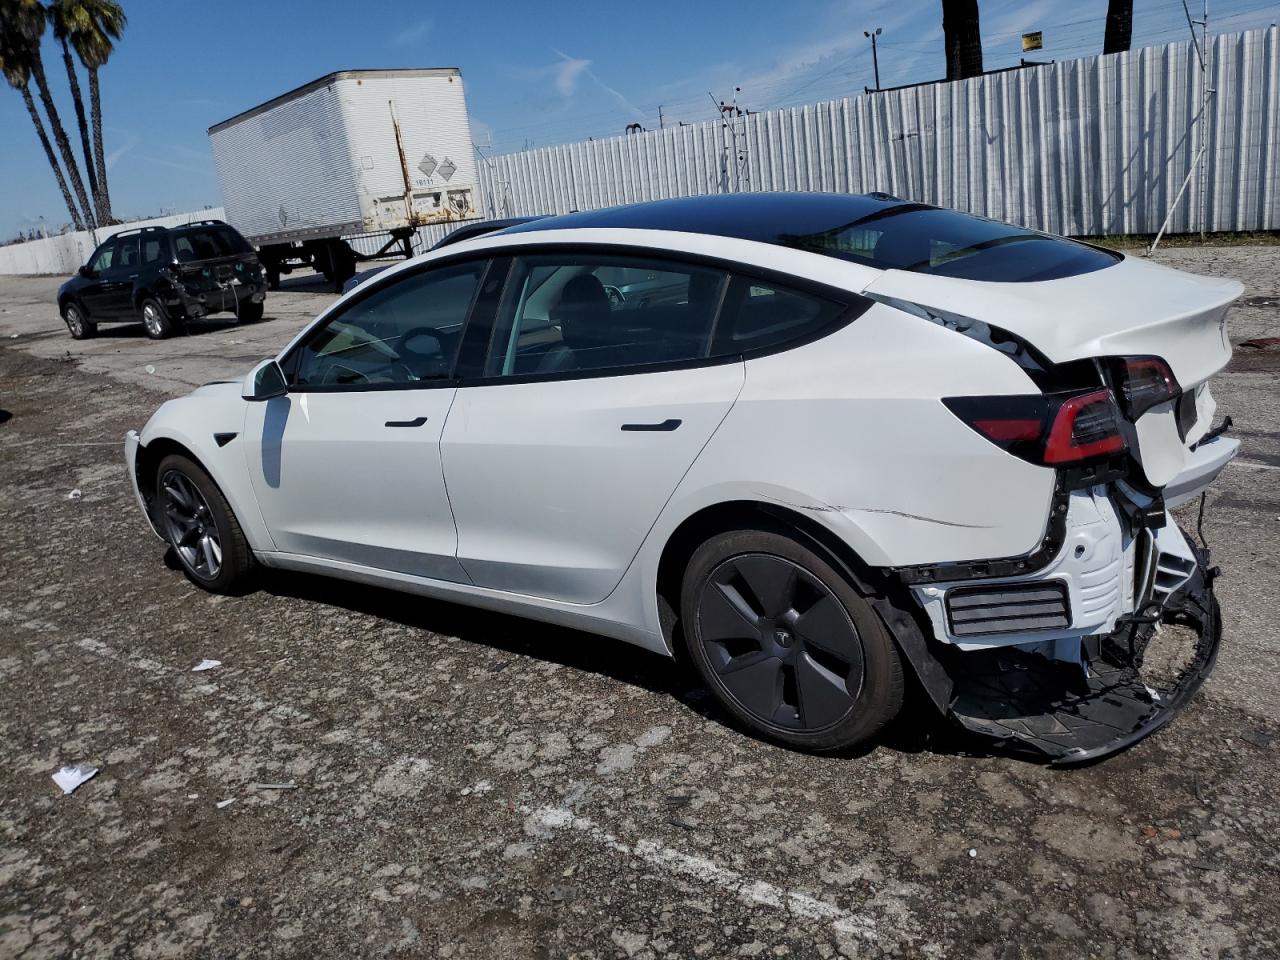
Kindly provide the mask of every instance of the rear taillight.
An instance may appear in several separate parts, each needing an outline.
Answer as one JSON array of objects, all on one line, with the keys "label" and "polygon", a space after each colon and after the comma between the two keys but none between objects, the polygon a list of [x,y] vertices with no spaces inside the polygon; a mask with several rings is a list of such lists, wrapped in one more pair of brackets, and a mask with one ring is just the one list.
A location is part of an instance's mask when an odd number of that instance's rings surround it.
[{"label": "rear taillight", "polygon": [[962,397],[945,398],[943,402],[952,413],[992,443],[1021,458],[1040,465],[1057,466],[1080,464],[1107,458],[1126,449],[1126,443],[1120,431],[1119,415],[1113,395],[1108,389],[1071,394]]},{"label": "rear taillight", "polygon": [[1081,462],[1117,453],[1125,449],[1126,445],[1119,428],[1118,413],[1111,391],[1104,389],[1064,399],[1057,408],[1044,448],[1043,462],[1052,465]]},{"label": "rear taillight", "polygon": [[1155,406],[1179,396],[1181,389],[1172,371],[1164,360],[1153,356],[1118,357],[1113,362],[1114,381],[1126,416],[1131,420],[1135,420],[1143,413]]}]

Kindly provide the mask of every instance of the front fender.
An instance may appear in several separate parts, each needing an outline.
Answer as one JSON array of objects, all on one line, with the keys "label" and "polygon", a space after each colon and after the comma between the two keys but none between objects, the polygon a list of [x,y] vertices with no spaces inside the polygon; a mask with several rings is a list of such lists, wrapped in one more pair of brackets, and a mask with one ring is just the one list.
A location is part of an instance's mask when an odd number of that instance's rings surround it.
[{"label": "front fender", "polygon": [[216,483],[230,505],[252,549],[256,551],[267,551],[275,549],[251,485],[244,449],[244,429],[248,402],[240,396],[239,382],[205,385],[187,396],[168,401],[156,411],[139,435],[139,463],[146,452],[174,443],[188,451]]}]

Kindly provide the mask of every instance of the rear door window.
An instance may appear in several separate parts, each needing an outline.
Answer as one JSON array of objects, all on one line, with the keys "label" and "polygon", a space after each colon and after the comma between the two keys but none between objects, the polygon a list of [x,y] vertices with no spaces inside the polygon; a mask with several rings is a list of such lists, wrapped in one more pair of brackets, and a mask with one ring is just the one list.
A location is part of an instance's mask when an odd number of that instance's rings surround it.
[{"label": "rear door window", "polygon": [[128,270],[136,270],[139,265],[140,254],[138,234],[121,239],[118,243],[113,269]]},{"label": "rear door window", "polygon": [[536,255],[516,258],[496,324],[484,373],[490,377],[579,375],[585,372],[675,363],[704,358],[726,278],[725,270],[659,259],[624,256],[602,252]]}]

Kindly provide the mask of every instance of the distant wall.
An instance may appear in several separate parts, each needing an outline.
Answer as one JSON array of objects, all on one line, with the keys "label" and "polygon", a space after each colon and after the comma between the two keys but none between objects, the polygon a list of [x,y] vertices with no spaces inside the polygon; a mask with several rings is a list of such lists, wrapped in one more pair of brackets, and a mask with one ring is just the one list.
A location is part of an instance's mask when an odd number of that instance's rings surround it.
[{"label": "distant wall", "polygon": [[1194,177],[1171,222],[1171,232],[1280,230],[1280,31],[1273,28],[1210,37],[1208,56],[1210,95],[1207,122],[1188,133],[1201,109],[1202,77],[1195,49],[1185,42],[1069,61],[747,115],[728,124],[712,121],[499,156],[481,165],[485,214],[494,217],[560,213],[663,198],[723,192],[758,191],[884,192],[1066,235],[1149,234],[1157,232],[1203,143],[1207,151],[1206,176]]},{"label": "distant wall", "polygon": [[223,208],[216,207],[203,210],[100,228],[95,231],[80,231],[18,244],[0,247],[0,275],[35,274],[71,275],[83,264],[98,245],[116,233],[147,226],[177,226],[200,220],[224,218]]}]

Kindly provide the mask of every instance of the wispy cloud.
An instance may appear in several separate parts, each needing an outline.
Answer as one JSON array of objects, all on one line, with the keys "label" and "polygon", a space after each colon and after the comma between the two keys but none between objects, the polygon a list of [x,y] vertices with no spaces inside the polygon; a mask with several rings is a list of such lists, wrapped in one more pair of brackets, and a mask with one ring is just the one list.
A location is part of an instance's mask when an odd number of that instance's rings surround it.
[{"label": "wispy cloud", "polygon": [[555,87],[562,97],[568,98],[574,94],[579,77],[590,68],[591,60],[571,57],[561,51],[552,49],[554,53],[561,58],[560,62],[553,65],[551,69],[553,74]]},{"label": "wispy cloud", "polygon": [[123,143],[108,153],[104,159],[104,165],[108,171],[112,170],[118,161],[135,147],[140,140],[135,134],[127,134],[124,139]]},{"label": "wispy cloud", "polygon": [[404,47],[418,44],[425,40],[432,30],[433,22],[427,18],[407,25],[389,39],[389,45],[396,47]]},{"label": "wispy cloud", "polygon": [[212,176],[211,166],[199,166],[195,164],[181,161],[168,159],[147,154],[136,154],[137,159],[148,163],[180,170],[189,173],[205,176]]}]

